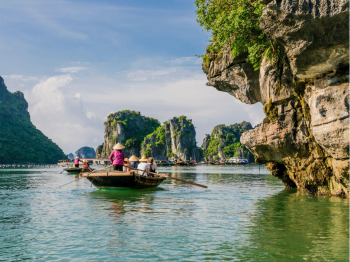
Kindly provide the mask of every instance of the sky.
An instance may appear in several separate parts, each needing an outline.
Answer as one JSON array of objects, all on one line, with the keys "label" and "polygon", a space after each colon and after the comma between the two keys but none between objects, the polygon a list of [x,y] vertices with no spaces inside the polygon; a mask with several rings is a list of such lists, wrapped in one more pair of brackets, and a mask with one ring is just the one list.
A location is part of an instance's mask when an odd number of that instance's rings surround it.
[{"label": "sky", "polygon": [[104,123],[109,113],[127,109],[141,112],[142,115],[158,119],[161,123],[174,117],[184,115],[191,119],[196,129],[197,146],[201,146],[205,134],[210,134],[217,124],[231,124],[249,121],[253,126],[261,122],[264,116],[261,104],[249,105],[244,104],[228,94],[206,85],[206,75],[202,72],[200,55],[204,53],[210,34],[202,29],[196,21],[194,0],[130,0],[126,1],[88,0],[12,0],[0,2],[0,74],[4,79],[9,91],[22,91],[29,104],[29,111],[33,124],[62,148],[66,154],[73,153],[82,146],[96,147],[104,142]]}]

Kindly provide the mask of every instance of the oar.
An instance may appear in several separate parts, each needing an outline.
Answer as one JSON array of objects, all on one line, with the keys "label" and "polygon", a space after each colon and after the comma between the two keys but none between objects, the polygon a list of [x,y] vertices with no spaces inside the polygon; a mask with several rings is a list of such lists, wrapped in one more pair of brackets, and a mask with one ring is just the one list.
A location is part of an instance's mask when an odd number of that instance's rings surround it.
[{"label": "oar", "polygon": [[[145,172],[148,172],[147,173],[163,177],[175,180],[186,183],[201,187],[205,188],[209,188],[207,186],[203,185],[188,181],[179,179],[174,177],[172,177],[168,175],[159,174],[157,173],[145,171]],[[144,170],[137,169],[129,167],[131,169],[140,171],[144,171]],[[128,167],[127,165],[126,167]]]},{"label": "oar", "polygon": [[[57,188],[60,188],[64,186],[74,182],[78,181],[83,177],[81,177],[77,180],[75,180],[63,185]],[[91,174],[91,173],[103,170],[113,166],[113,165],[106,167],[100,170],[96,170],[89,173],[87,175]]]}]

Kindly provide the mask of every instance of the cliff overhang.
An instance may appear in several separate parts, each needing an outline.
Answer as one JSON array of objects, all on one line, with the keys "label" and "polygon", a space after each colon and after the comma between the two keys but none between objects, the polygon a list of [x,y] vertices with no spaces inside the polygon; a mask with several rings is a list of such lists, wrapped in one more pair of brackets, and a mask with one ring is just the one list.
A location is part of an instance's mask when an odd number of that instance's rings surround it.
[{"label": "cliff overhang", "polygon": [[254,70],[253,65],[246,61],[246,53],[234,58],[229,49],[219,55],[211,54],[211,61],[203,64],[203,70],[207,75],[209,85],[234,96],[242,102],[249,104],[260,102],[264,105],[265,118],[260,126],[243,134],[241,140],[251,151],[259,163],[264,163],[270,169],[271,173],[280,179],[288,187],[294,187],[314,194],[327,195],[342,195],[349,196],[349,55],[349,1],[338,0],[322,1],[313,0],[303,1],[303,5],[296,1],[278,0],[270,1],[262,0],[266,6],[261,17],[259,26],[272,42],[276,43],[280,51],[277,60],[262,58],[260,70]]}]

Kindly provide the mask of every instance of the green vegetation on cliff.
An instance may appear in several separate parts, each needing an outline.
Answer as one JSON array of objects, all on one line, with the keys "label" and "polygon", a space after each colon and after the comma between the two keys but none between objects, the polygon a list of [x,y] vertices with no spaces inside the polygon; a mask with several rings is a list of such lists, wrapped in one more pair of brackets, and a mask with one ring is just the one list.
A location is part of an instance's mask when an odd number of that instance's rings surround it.
[{"label": "green vegetation on cliff", "polygon": [[[118,123],[122,124],[124,128],[125,140],[125,147],[129,148],[132,147],[140,147],[145,137],[149,134],[155,131],[160,125],[159,121],[153,118],[140,115],[140,112],[127,110],[123,110],[118,112],[114,114],[109,114],[107,123],[110,123],[111,128],[115,128]],[[141,121],[142,122],[140,126],[142,126],[145,128],[141,128],[137,125],[135,125],[135,121]],[[113,137],[112,139],[117,139]]]},{"label": "green vegetation on cliff", "polygon": [[227,126],[222,124],[215,127],[214,128],[211,134],[206,136],[203,143],[202,148],[204,157],[210,157],[214,159],[236,157],[244,157],[249,158],[250,161],[253,161],[254,159],[251,153],[240,142],[240,138],[242,134],[252,128],[251,124],[247,122],[243,122],[240,124],[234,124]]},{"label": "green vegetation on cliff", "polygon": [[128,156],[135,155],[139,155],[141,149],[141,145],[145,137],[150,134],[154,132],[160,125],[159,121],[153,118],[149,117],[142,116],[140,112],[128,110],[118,111],[118,112],[109,114],[105,123],[105,138],[104,142],[98,149],[96,154],[101,157],[108,157],[111,152],[114,145],[119,142],[125,146],[125,154]]},{"label": "green vegetation on cliff", "polygon": [[0,164],[9,163],[56,163],[61,159],[67,159],[67,157],[59,147],[47,137],[31,123],[30,116],[27,110],[28,105],[24,97],[23,93],[19,92],[10,93],[7,89],[2,78],[0,76]]},{"label": "green vegetation on cliff", "polygon": [[[211,40],[212,45],[207,47],[207,52],[213,54],[220,54],[225,48],[230,47],[232,55],[237,56],[242,53],[248,53],[247,60],[253,64],[255,69],[259,68],[263,55],[271,56],[273,48],[272,44],[259,26],[260,19],[264,5],[257,0],[196,0],[195,4],[197,8],[197,20],[201,26],[212,33]],[[203,58],[204,62],[209,62],[212,56],[204,55]]]},{"label": "green vegetation on cliff", "polygon": [[183,116],[173,118],[163,123],[163,126],[158,127],[154,132],[145,137],[144,141],[141,148],[141,154],[147,156],[152,156],[160,160],[172,158],[179,158],[185,160],[190,160],[191,158],[194,160],[200,160],[201,156],[200,151],[196,146],[195,131],[192,121],[185,116],[181,115]]}]

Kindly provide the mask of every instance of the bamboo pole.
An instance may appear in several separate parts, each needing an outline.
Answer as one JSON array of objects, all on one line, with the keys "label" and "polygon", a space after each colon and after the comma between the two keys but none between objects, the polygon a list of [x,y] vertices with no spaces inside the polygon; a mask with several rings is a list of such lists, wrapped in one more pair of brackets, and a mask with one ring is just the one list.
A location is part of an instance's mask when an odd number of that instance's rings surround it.
[{"label": "bamboo pole", "polygon": [[[184,180],[169,176],[169,175],[154,173],[155,172],[150,172],[146,171],[144,172],[148,172],[147,173],[163,177],[175,180],[186,183],[190,184],[204,188],[208,188],[207,186],[203,185],[188,181]],[[140,171],[144,171],[145,170],[142,170],[129,167],[131,169]],[[126,167],[128,167],[127,165]]]}]

